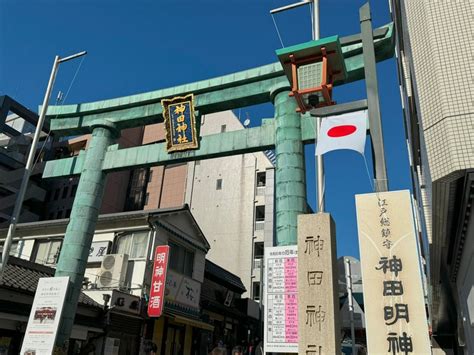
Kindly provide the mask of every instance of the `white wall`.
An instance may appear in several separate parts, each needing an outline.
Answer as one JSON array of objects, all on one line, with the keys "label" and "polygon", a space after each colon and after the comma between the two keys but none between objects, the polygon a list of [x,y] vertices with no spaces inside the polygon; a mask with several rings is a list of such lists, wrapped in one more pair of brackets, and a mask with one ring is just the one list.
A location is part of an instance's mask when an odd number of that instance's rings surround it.
[{"label": "white wall", "polygon": [[[231,156],[189,163],[185,201],[190,205],[191,211],[211,246],[206,258],[227,270],[239,276],[244,284],[248,293],[243,296],[250,296],[252,281],[253,243],[256,239],[263,242],[263,230],[254,233],[254,207],[265,203],[265,195],[256,197],[256,171],[263,171],[273,166],[263,152],[255,153]],[[201,135],[205,135],[221,133],[221,126],[226,124],[226,131],[245,129],[236,117],[231,111],[227,111],[214,114],[206,115],[203,119],[201,130]],[[222,179],[222,190],[216,190],[217,179]]]}]

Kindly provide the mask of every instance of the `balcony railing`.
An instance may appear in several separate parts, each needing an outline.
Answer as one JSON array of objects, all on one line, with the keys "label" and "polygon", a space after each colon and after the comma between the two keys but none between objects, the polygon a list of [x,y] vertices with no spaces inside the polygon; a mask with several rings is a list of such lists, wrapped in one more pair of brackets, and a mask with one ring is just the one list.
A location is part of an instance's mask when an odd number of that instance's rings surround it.
[{"label": "balcony railing", "polygon": [[255,229],[256,231],[263,230],[264,230],[264,226],[265,222],[264,220],[260,221],[256,221],[255,224]]},{"label": "balcony railing", "polygon": [[265,186],[259,186],[261,187],[257,187],[256,190],[256,194],[257,196],[261,196],[265,195]]},{"label": "balcony railing", "polygon": [[263,265],[263,259],[259,258],[260,259],[254,259],[253,268],[256,269],[260,269]]}]

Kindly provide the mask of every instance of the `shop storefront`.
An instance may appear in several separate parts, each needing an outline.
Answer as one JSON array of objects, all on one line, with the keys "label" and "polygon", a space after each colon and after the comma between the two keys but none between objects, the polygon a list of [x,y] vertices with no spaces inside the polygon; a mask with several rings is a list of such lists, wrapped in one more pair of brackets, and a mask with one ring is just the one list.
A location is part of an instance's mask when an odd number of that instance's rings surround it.
[{"label": "shop storefront", "polygon": [[210,341],[215,327],[202,321],[199,316],[199,312],[172,302],[166,302],[164,315],[154,321],[153,342],[157,345],[159,354],[168,355],[207,354],[210,350]]},{"label": "shop storefront", "polygon": [[[54,269],[28,261],[13,257],[10,257],[2,279],[0,283],[0,354],[19,354],[24,336],[36,289],[39,279],[43,277],[53,277]],[[81,294],[70,341],[72,354],[79,354],[84,347],[92,345],[95,341],[103,336],[103,309],[100,305],[84,294]]]}]

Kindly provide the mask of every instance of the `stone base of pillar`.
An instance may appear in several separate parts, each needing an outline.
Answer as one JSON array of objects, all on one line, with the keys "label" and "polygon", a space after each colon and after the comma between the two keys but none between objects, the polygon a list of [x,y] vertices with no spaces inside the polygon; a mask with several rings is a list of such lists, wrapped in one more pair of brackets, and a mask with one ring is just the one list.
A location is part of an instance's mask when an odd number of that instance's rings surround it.
[{"label": "stone base of pillar", "polygon": [[299,354],[327,355],[340,354],[340,326],[339,305],[336,260],[336,241],[335,224],[329,213],[298,215],[298,314]]}]

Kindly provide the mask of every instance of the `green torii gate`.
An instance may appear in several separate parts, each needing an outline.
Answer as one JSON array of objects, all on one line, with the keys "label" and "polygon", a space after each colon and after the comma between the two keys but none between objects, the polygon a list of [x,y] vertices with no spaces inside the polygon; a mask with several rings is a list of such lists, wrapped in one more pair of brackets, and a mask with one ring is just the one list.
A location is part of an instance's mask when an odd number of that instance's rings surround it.
[{"label": "green torii gate", "polygon": [[[78,156],[46,162],[43,178],[54,178],[81,175],[55,276],[70,276],[70,291],[67,297],[57,341],[58,345],[63,346],[70,336],[87,261],[88,254],[94,233],[103,195],[106,176],[108,172],[219,157],[272,149],[276,150],[275,190],[276,245],[295,245],[297,236],[297,216],[305,211],[306,195],[303,144],[314,142],[316,119],[308,115],[302,116],[296,112],[297,105],[295,100],[289,96],[290,90],[288,80],[279,62],[220,77],[146,93],[96,102],[50,107],[48,111],[52,130],[57,135],[62,136],[92,133],[89,148]],[[163,122],[161,99],[184,95],[194,93],[197,116],[271,101],[275,107],[274,119],[263,120],[260,127],[211,135],[200,138],[200,149],[168,154],[164,143],[121,149],[115,143],[122,129]],[[347,79],[334,85],[344,84],[365,78],[364,63],[366,40],[362,43],[361,34],[340,38],[341,47],[347,72]],[[392,57],[394,52],[394,32],[392,23],[373,31],[373,43],[369,32],[371,48],[375,48],[375,61],[381,61]],[[335,106],[319,109],[322,115],[337,111]],[[325,38],[311,44],[324,43]]]}]

